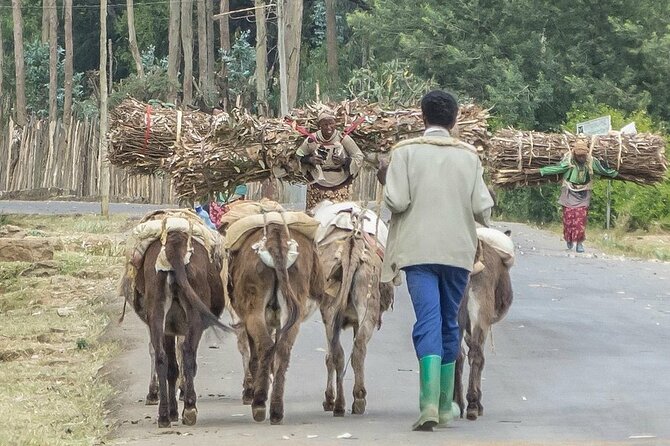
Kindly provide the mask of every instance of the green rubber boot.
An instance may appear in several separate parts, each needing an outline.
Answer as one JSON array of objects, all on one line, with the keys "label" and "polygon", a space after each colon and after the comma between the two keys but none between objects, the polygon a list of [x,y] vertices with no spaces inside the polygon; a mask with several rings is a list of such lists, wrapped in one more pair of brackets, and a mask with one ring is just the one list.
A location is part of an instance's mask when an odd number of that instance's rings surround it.
[{"label": "green rubber boot", "polygon": [[455,418],[460,416],[460,409],[457,404],[453,402],[455,367],[455,362],[445,364],[441,364],[440,383],[439,418],[439,426],[445,426]]},{"label": "green rubber boot", "polygon": [[434,427],[438,424],[439,418],[440,380],[440,371],[441,357],[436,355],[422,357],[419,362],[420,368],[420,417],[418,421],[413,424],[413,431],[432,431]]}]

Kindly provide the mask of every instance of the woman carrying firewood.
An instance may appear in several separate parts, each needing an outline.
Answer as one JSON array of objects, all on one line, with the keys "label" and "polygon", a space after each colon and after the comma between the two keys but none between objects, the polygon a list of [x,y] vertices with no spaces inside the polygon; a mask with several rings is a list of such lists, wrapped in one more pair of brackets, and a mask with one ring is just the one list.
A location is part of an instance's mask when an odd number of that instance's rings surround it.
[{"label": "woman carrying firewood", "polygon": [[302,167],[311,178],[313,182],[308,186],[306,204],[307,210],[311,209],[318,203],[326,199],[336,202],[349,201],[349,184],[358,173],[364,161],[364,156],[360,149],[351,137],[337,130],[335,126],[335,117],[331,112],[323,111],[318,116],[318,131],[306,139],[296,152]]},{"label": "woman carrying firewood", "polygon": [[588,211],[591,197],[592,180],[594,173],[613,178],[618,175],[618,171],[603,166],[598,159],[592,157],[586,141],[578,139],[572,151],[567,153],[559,164],[540,168],[541,176],[556,174],[563,174],[563,182],[558,202],[563,208],[563,232],[568,251],[576,244],[576,252],[583,253]]}]

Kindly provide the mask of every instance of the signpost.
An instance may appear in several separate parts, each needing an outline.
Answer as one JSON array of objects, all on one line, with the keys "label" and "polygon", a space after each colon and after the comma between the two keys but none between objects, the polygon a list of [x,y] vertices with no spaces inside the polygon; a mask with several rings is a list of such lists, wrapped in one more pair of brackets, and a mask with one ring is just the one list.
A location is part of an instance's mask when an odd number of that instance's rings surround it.
[{"label": "signpost", "polygon": [[601,117],[583,122],[577,124],[577,134],[590,135],[607,135],[611,130],[611,115]]},{"label": "signpost", "polygon": [[[611,115],[601,117],[576,124],[577,135],[607,135],[611,130]],[[607,195],[606,218],[606,229],[610,230],[611,212],[611,180],[608,180],[607,185],[607,190],[606,195]]]}]

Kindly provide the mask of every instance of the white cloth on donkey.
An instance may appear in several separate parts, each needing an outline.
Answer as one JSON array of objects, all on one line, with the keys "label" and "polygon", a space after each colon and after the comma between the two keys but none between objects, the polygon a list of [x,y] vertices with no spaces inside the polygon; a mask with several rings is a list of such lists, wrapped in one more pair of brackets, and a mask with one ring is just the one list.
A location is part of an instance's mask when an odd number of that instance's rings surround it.
[{"label": "white cloth on donkey", "polygon": [[501,231],[491,228],[477,228],[477,233],[478,239],[493,247],[500,257],[507,268],[511,268],[513,266],[515,259],[514,243],[510,237]]},{"label": "white cloth on donkey", "polygon": [[[143,218],[139,224],[133,229],[127,243],[127,256],[130,264],[137,266],[143,257],[146,250],[153,242],[160,239],[163,243],[168,233],[173,232],[183,232],[204,246],[212,260],[216,254],[221,255],[222,238],[217,232],[210,229],[206,226],[199,216],[189,209],[171,209],[152,212]],[[172,267],[167,260],[162,248],[156,264],[156,271],[171,271]],[[184,263],[188,265],[190,261],[191,249],[185,254]]]},{"label": "white cloth on donkey", "polygon": [[315,240],[318,244],[329,241],[328,236],[332,233],[333,229],[337,228],[351,231],[355,229],[352,217],[352,213],[358,215],[358,218],[363,218],[362,228],[364,232],[376,238],[382,249],[385,247],[388,236],[388,228],[374,212],[368,209],[365,209],[355,202],[350,202],[334,203],[327,200],[320,203],[313,209],[314,218],[319,221],[320,225],[316,233]]},{"label": "white cloth on donkey", "polygon": [[238,250],[251,232],[256,229],[262,228],[271,223],[288,226],[291,229],[301,233],[313,241],[316,232],[319,226],[319,222],[302,212],[287,212],[278,204],[269,200],[262,200],[259,202],[249,202],[235,206],[230,212],[234,212],[240,217],[236,219],[226,215],[225,214],[222,223],[225,219],[228,224],[226,231],[224,244],[225,248],[233,252]]}]

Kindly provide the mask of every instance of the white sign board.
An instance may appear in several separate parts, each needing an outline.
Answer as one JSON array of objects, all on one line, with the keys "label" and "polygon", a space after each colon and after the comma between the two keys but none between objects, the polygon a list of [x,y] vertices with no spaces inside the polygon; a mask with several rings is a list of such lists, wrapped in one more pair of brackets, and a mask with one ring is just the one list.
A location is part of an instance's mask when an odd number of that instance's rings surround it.
[{"label": "white sign board", "polygon": [[608,115],[591,120],[583,122],[577,124],[577,134],[590,135],[607,135],[611,130],[611,116]]}]

